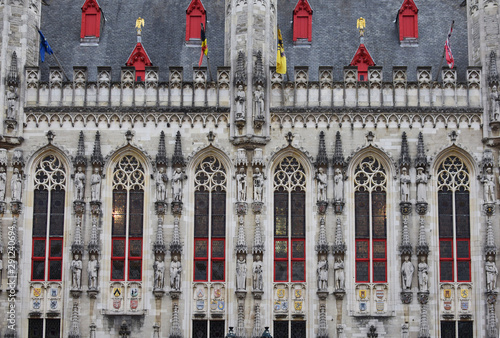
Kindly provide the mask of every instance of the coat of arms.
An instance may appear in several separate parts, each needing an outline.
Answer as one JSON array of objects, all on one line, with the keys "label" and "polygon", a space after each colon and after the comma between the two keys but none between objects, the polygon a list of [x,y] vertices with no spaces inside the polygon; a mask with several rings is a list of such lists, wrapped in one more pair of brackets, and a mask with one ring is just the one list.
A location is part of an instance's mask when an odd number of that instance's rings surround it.
[{"label": "coat of arms", "polygon": [[138,305],[138,299],[132,299],[130,302],[130,308],[133,310],[137,309]]},{"label": "coat of arms", "polygon": [[197,310],[201,311],[202,310],[204,309],[204,301],[202,300],[197,300],[196,305]]},{"label": "coat of arms", "polygon": [[282,301],[281,303],[281,307],[283,311],[288,311],[288,302],[286,301]]},{"label": "coat of arms", "polygon": [[467,311],[469,308],[469,302],[467,301],[462,301],[461,304],[461,308],[463,311]]},{"label": "coat of arms", "polygon": [[50,303],[50,307],[52,310],[56,310],[58,305],[58,304],[57,300],[51,300]]},{"label": "coat of arms", "polygon": [[40,297],[42,289],[40,288],[34,288],[33,291],[33,296],[36,297]]},{"label": "coat of arms", "polygon": [[112,293],[114,297],[120,297],[121,295],[121,288],[113,288],[113,293]]},{"label": "coat of arms", "polygon": [[445,301],[444,304],[444,309],[448,311],[451,310],[452,306],[451,305],[451,301]]},{"label": "coat of arms", "polygon": [[360,302],[359,304],[359,308],[361,312],[367,311],[366,310],[366,303],[364,302]]},{"label": "coat of arms", "polygon": [[40,300],[37,299],[33,301],[33,309],[40,309],[41,304]]},{"label": "coat of arms", "polygon": [[359,290],[359,298],[361,299],[365,299],[366,297],[366,290]]},{"label": "coat of arms", "polygon": [[274,309],[275,311],[279,311],[281,308],[281,302],[277,301],[274,303]]},{"label": "coat of arms", "polygon": [[285,289],[277,289],[277,294],[278,298],[284,298],[285,294]]},{"label": "coat of arms", "polygon": [[302,296],[302,290],[298,289],[296,289],[295,292],[295,298],[301,298]]},{"label": "coat of arms", "polygon": [[117,310],[121,308],[121,299],[114,299],[113,302],[113,308]]},{"label": "coat of arms", "polygon": [[380,312],[384,311],[385,303],[382,301],[377,301],[376,304],[376,309],[379,313]]},{"label": "coat of arms", "polygon": [[131,288],[131,297],[137,297],[138,295],[138,288]]},{"label": "coat of arms", "polygon": [[214,294],[215,298],[219,298],[221,295],[221,290],[222,289],[218,288],[214,290]]},{"label": "coat of arms", "polygon": [[219,302],[218,300],[218,310],[223,311],[224,309],[225,304],[224,301],[220,300]]},{"label": "coat of arms", "polygon": [[212,310],[216,310],[217,308],[217,302],[216,300],[212,300],[210,305],[210,309]]},{"label": "coat of arms", "polygon": [[51,288],[51,297],[57,297],[57,288]]},{"label": "coat of arms", "polygon": [[462,289],[460,295],[461,293],[461,297],[464,298],[468,298],[468,289]]},{"label": "coat of arms", "polygon": [[199,298],[203,298],[204,296],[204,294],[203,289],[199,288],[201,289],[198,289],[197,293],[197,297]]},{"label": "coat of arms", "polygon": [[444,289],[443,294],[444,294],[444,298],[451,298],[451,289]]},{"label": "coat of arms", "polygon": [[302,301],[295,301],[294,303],[294,307],[295,311],[302,311]]},{"label": "coat of arms", "polygon": [[376,292],[375,293],[377,298],[379,299],[383,299],[384,295],[384,291],[382,290],[376,290]]}]

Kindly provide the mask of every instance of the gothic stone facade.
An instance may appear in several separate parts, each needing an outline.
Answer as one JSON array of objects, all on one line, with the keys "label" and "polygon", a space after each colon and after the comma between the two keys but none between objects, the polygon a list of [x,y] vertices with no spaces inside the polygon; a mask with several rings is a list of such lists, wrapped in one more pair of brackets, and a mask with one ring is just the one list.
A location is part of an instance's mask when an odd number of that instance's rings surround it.
[{"label": "gothic stone facade", "polygon": [[[81,29],[69,15],[81,15],[81,3],[6,0],[0,2],[2,33],[0,101],[3,132],[0,142],[0,260],[0,335],[27,337],[224,337],[232,326],[236,337],[261,337],[266,326],[274,337],[497,337],[497,245],[500,241],[497,213],[500,110],[498,98],[498,0],[443,1],[447,18],[457,18],[456,35],[464,38],[455,49],[458,68],[432,69],[444,42],[435,38],[440,31],[445,38],[449,28],[438,28],[430,13],[444,9],[429,1],[417,1],[421,33],[410,45],[387,42],[379,32],[402,4],[390,0],[366,15],[350,5],[309,1],[314,10],[312,44],[293,44],[289,20],[296,4],[271,0],[203,2],[214,36],[208,40],[212,66],[190,67],[200,51],[188,42],[172,40],[166,64],[161,64],[160,34],[153,24],[185,27],[184,14],[191,1],[180,1],[170,6],[154,0],[149,9],[130,4],[101,6],[108,18],[100,41],[76,41],[70,32]],[[143,81],[136,81],[136,68],[123,66],[128,56],[105,54],[125,50],[117,45],[130,37],[132,51],[136,37],[132,26],[128,34],[119,16],[146,19],[141,41],[156,66],[145,68]],[[368,25],[362,41],[380,63],[368,68],[367,81],[358,81],[358,69],[342,58],[343,48],[358,49],[355,19],[365,15]],[[54,63],[38,64],[38,36],[32,30],[30,19],[41,24],[54,49],[62,42],[67,49],[60,58],[66,73]],[[335,45],[327,33],[334,28],[327,13],[332,13],[351,39],[339,39],[339,54],[329,59],[314,58]],[[276,74],[276,24],[281,24],[289,63],[287,75]],[[164,10],[173,21],[166,25],[151,9]]]}]

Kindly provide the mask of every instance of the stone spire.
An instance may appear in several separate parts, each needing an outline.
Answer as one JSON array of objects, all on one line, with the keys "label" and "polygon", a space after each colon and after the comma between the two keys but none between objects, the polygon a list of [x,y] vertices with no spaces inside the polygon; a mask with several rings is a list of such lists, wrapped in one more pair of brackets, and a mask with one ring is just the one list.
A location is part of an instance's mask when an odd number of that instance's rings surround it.
[{"label": "stone spire", "polygon": [[177,303],[173,303],[172,322],[172,326],[170,331],[169,338],[183,338],[180,326],[178,311],[178,307]]},{"label": "stone spire", "polygon": [[92,220],[92,224],[90,238],[88,246],[89,255],[92,254],[99,254],[100,252],[99,232],[98,223],[98,217],[93,215]]},{"label": "stone spire", "polygon": [[101,152],[100,135],[99,131],[97,131],[95,137],[93,152],[91,156],[91,161],[92,165],[99,166],[103,167],[104,163],[104,160]]},{"label": "stone spire", "polygon": [[246,73],[245,60],[245,56],[244,52],[240,50],[238,53],[237,63],[237,67],[235,77],[235,84],[236,86],[241,85],[246,85],[247,78]]},{"label": "stone spire", "polygon": [[328,253],[328,246],[326,234],[325,219],[323,216],[320,220],[320,226],[318,240],[315,249],[316,250],[318,254],[324,253]]},{"label": "stone spire", "polygon": [[239,224],[237,241],[236,248],[236,253],[239,254],[246,254],[248,249],[247,248],[246,239],[245,234],[244,219],[243,215],[239,215]]},{"label": "stone spire", "polygon": [[346,245],[343,238],[342,227],[341,219],[337,217],[336,226],[335,241],[332,249],[334,254],[341,254],[345,253],[346,249]]},{"label": "stone spire", "polygon": [[11,64],[10,69],[7,80],[7,85],[9,86],[18,87],[19,83],[19,79],[17,63],[17,55],[15,51],[14,51],[11,58]]},{"label": "stone spire", "polygon": [[71,249],[72,253],[74,254],[79,253],[77,254],[83,255],[84,248],[84,244],[82,236],[81,227],[81,218],[77,218],[77,225],[74,227],[75,231],[74,240],[72,244]]},{"label": "stone spire", "polygon": [[163,225],[163,217],[158,216],[158,220],[157,231],[156,235],[156,239],[153,245],[153,249],[156,255],[157,254],[164,254],[166,251],[165,242],[164,244]]},{"label": "stone spire", "polygon": [[327,327],[326,312],[326,307],[325,303],[320,305],[319,318],[319,327],[318,332],[316,336],[316,338],[329,338]]},{"label": "stone spire", "polygon": [[73,304],[72,313],[71,323],[72,322],[71,326],[71,330],[68,335],[68,338],[79,338],[81,337],[80,333],[79,320],[79,315],[78,302],[74,300]]},{"label": "stone spire", "polygon": [[256,54],[254,73],[253,79],[255,86],[259,85],[264,86],[265,82],[265,77],[264,73],[262,56],[262,52],[260,49]]},{"label": "stone spire", "polygon": [[185,166],[185,163],[182,151],[181,140],[181,135],[180,131],[177,131],[175,144],[174,153],[172,157],[172,166],[178,165],[179,166]]},{"label": "stone spire", "polygon": [[255,217],[255,224],[256,222],[254,238],[253,250],[253,254],[263,254],[264,250],[264,245],[262,236],[261,232],[260,221],[260,216],[258,213]]},{"label": "stone spire", "polygon": [[418,337],[421,338],[430,338],[430,337],[427,314],[427,303],[423,303],[422,302],[421,307],[421,308],[420,329]]},{"label": "stone spire", "polygon": [[179,221],[179,217],[177,216],[175,217],[174,218],[174,227],[173,231],[172,240],[170,244],[170,250],[172,254],[178,253],[182,253],[182,244],[180,238]]},{"label": "stone spire", "polygon": [[425,154],[425,150],[424,145],[423,136],[422,132],[420,132],[418,137],[417,150],[417,155],[414,163],[415,167],[419,168],[420,167],[425,169],[426,168],[428,163],[427,161],[427,157]]},{"label": "stone spire", "polygon": [[485,255],[496,255],[497,249],[494,238],[493,228],[492,224],[491,217],[487,217],[486,236],[486,244],[484,250]]},{"label": "stone spire", "polygon": [[316,160],[316,166],[319,167],[323,167],[328,165],[328,157],[326,151],[325,140],[324,138],[325,136],[323,131],[321,131],[319,135],[319,147],[318,154]]},{"label": "stone spire", "polygon": [[418,255],[427,255],[429,252],[429,246],[426,239],[425,228],[425,222],[424,218],[421,217],[419,221],[419,230],[418,243],[416,249],[417,256]]},{"label": "stone spire", "polygon": [[164,165],[166,166],[168,162],[167,160],[165,142],[165,135],[163,131],[161,131],[160,136],[159,144],[158,148],[158,152],[156,156],[156,164],[159,165]]},{"label": "stone spire", "polygon": [[343,154],[342,143],[341,136],[339,131],[337,131],[336,136],[334,154],[332,162],[333,166],[338,166],[343,167],[345,164],[345,160]]},{"label": "stone spire", "polygon": [[399,249],[402,255],[409,254],[413,253],[412,252],[412,248],[410,242],[409,232],[408,221],[408,217],[403,217],[402,239],[402,241]]},{"label": "stone spire", "polygon": [[262,332],[263,332],[260,321],[260,305],[256,303],[255,308],[254,325],[251,338],[261,338],[262,336]]},{"label": "stone spire", "polygon": [[409,168],[411,164],[411,158],[409,154],[409,149],[408,145],[406,132],[402,132],[402,136],[401,153],[399,161],[400,168],[404,167]]},{"label": "stone spire", "polygon": [[77,153],[75,157],[74,162],[75,167],[82,166],[86,166],[87,164],[87,160],[85,156],[84,137],[83,131],[80,131],[78,144],[77,149]]},{"label": "stone spire", "polygon": [[245,332],[244,321],[245,316],[244,315],[244,303],[242,302],[238,304],[238,319],[236,331],[235,333],[237,338],[246,338]]},{"label": "stone spire", "polygon": [[492,50],[490,53],[489,72],[488,76],[488,80],[490,87],[494,85],[497,85],[499,80],[499,76],[497,70],[496,59],[496,55],[495,51]]}]

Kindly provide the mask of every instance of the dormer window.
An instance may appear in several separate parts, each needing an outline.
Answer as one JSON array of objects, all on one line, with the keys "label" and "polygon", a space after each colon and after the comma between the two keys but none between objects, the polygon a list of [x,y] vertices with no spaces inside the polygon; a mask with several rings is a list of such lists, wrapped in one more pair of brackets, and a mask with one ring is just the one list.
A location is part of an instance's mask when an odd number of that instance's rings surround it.
[{"label": "dormer window", "polygon": [[82,8],[81,36],[81,43],[98,43],[99,41],[101,24],[102,12],[96,0],[86,0]]},{"label": "dormer window", "polygon": [[206,13],[205,9],[200,0],[192,0],[189,6],[186,11],[186,41],[200,41],[201,25],[202,23],[205,28],[206,22]]},{"label": "dormer window", "polygon": [[313,12],[307,0],[299,0],[293,12],[293,38],[294,44],[299,44],[304,43],[309,44],[312,40],[312,14]]},{"label": "dormer window", "polygon": [[142,44],[142,43],[138,42],[136,46],[132,52],[127,62],[126,61],[126,66],[135,67],[136,81],[140,82],[145,80],[145,67],[149,67],[153,65],[152,64],[148,55]]},{"label": "dormer window", "polygon": [[354,56],[349,66],[357,66],[358,70],[358,81],[368,81],[368,66],[374,66],[375,64],[370,54],[364,44],[360,44],[357,51]]},{"label": "dormer window", "polygon": [[418,34],[418,9],[413,0],[404,0],[404,1],[398,13],[399,39],[402,46],[415,46],[417,42]]}]

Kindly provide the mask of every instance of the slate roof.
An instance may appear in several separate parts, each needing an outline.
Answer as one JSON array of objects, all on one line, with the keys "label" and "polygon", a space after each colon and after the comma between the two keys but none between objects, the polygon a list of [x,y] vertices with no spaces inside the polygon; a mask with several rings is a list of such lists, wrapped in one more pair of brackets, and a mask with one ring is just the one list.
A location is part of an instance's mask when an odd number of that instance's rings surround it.
[{"label": "slate roof", "polygon": [[[312,32],[312,45],[305,47],[292,45],[292,26],[293,10],[298,0],[277,0],[278,23],[283,35],[289,75],[292,80],[293,66],[309,66],[310,81],[318,81],[318,66],[334,66],[334,80],[341,81],[343,68],[348,65],[359,45],[359,34],[356,28],[356,20],[361,16],[366,19],[365,43],[377,66],[384,66],[384,81],[392,81],[392,66],[408,66],[408,80],[416,80],[416,66],[432,66],[435,76],[451,21],[456,20],[451,44],[460,81],[465,79],[467,63],[467,32],[466,7],[460,7],[461,0],[414,0],[419,9],[419,47],[400,47],[395,19],[403,0],[308,0],[313,9]],[[112,79],[118,82],[121,68],[136,45],[135,20],[140,16],[146,20],[142,33],[142,42],[154,66],[159,67],[160,81],[168,81],[169,67],[184,66],[184,79],[191,82],[193,65],[197,67],[201,48],[185,46],[186,10],[191,0],[150,0],[136,1],[98,0],[107,20],[101,30],[99,46],[80,46],[81,7],[85,0],[57,0],[49,2],[50,6],[42,6],[41,29],[70,77],[74,66],[88,66],[89,81],[96,81],[97,66],[112,66]],[[215,76],[216,68],[224,64],[225,0],[203,0],[207,15],[207,36],[212,72]],[[54,59],[48,55],[44,64],[40,63],[43,81],[48,80],[48,67],[57,65]]]}]

